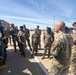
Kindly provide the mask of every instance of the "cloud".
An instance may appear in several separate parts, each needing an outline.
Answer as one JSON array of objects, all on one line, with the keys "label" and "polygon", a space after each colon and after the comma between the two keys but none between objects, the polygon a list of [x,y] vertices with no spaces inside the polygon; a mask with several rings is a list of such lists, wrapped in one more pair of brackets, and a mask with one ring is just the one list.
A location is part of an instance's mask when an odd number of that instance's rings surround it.
[{"label": "cloud", "polygon": [[55,10],[57,14],[67,17],[71,17],[73,12],[73,6],[71,6],[71,2],[70,4],[69,0],[68,1],[64,0],[50,0],[52,1],[49,0],[49,2],[52,2],[55,9],[54,12]]},{"label": "cloud", "polygon": [[63,20],[69,23],[67,24],[69,25],[71,23],[69,18],[72,16],[73,10],[73,5],[72,7],[70,1],[63,0],[59,1],[61,0],[0,0],[0,9],[3,9],[1,10],[0,11],[0,18],[5,19],[5,20],[11,22],[12,24],[12,22],[18,25],[20,25],[24,23],[28,24],[29,25],[37,25],[37,24],[41,25],[45,25],[44,27],[48,25],[49,26],[53,28],[54,20],[54,15],[56,19],[55,20],[56,23],[58,20]]},{"label": "cloud", "polygon": [[12,23],[13,23],[20,26],[20,25],[25,24],[27,24],[31,26],[32,25],[36,25],[34,26],[39,25],[41,26],[42,24],[43,28],[41,29],[44,29],[44,27],[49,26],[53,28],[53,26],[54,22],[53,24],[54,21],[50,19],[42,19],[30,18],[26,17],[28,18],[24,17],[12,16],[4,16],[6,15],[2,16],[0,14],[0,18],[3,18],[1,19],[5,18],[6,21]]},{"label": "cloud", "polygon": [[42,23],[49,24],[49,22],[52,22],[51,18],[49,21],[49,19],[45,20],[47,19],[40,19],[32,18],[24,17],[12,16],[4,16],[0,15],[1,18],[13,19],[16,20],[21,21],[19,20],[23,21],[36,22]]}]

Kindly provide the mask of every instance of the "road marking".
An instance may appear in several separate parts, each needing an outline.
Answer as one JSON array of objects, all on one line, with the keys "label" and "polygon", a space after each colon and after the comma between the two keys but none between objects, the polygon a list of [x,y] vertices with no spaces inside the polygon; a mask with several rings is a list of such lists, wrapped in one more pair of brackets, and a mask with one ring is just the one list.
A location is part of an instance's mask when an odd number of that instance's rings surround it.
[{"label": "road marking", "polygon": [[[49,73],[41,63],[35,55],[34,58],[42,69],[45,73],[47,75],[49,75]],[[32,54],[32,53],[29,49],[28,51]]]},{"label": "road marking", "polygon": [[26,69],[21,72],[26,73],[29,75],[33,75],[32,74],[29,70],[28,68]]},{"label": "road marking", "polygon": [[2,65],[1,64],[0,69],[6,68],[6,67],[5,63],[4,65]]}]

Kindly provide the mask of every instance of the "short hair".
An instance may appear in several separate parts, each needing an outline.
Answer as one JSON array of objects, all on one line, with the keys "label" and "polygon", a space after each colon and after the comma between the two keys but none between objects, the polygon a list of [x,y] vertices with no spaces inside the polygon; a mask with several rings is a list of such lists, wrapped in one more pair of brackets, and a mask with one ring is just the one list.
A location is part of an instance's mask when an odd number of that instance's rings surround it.
[{"label": "short hair", "polygon": [[65,32],[68,33],[69,32],[69,28],[67,27],[65,27]]},{"label": "short hair", "polygon": [[73,27],[76,23],[76,22],[75,21],[72,25]]}]

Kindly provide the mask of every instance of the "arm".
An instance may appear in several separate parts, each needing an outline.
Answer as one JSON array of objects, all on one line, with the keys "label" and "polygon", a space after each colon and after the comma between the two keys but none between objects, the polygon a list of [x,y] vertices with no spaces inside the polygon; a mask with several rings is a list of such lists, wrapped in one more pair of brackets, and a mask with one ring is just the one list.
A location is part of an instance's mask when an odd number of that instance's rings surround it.
[{"label": "arm", "polygon": [[43,33],[43,43],[45,40],[45,33]]},{"label": "arm", "polygon": [[51,53],[53,56],[57,56],[64,45],[63,44],[61,41],[61,39],[58,40],[60,41],[54,41],[51,49]]},{"label": "arm", "polygon": [[31,38],[32,40],[31,42],[32,44],[33,47],[33,34]]},{"label": "arm", "polygon": [[19,42],[21,42],[20,35],[21,37],[20,32],[19,30],[17,37],[18,35]]}]

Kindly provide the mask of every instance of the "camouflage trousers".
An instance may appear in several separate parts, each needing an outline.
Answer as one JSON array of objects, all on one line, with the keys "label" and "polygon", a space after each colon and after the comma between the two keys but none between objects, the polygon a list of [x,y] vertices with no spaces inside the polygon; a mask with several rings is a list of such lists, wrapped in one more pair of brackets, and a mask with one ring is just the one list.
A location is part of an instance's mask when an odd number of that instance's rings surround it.
[{"label": "camouflage trousers", "polygon": [[19,40],[17,36],[15,37],[12,36],[13,43],[15,51],[17,50],[16,47],[16,41],[18,44],[18,46],[20,50],[20,45]]},{"label": "camouflage trousers", "polygon": [[50,53],[51,47],[51,43],[45,43],[44,46],[44,57],[48,49],[48,57],[50,57]]},{"label": "camouflage trousers", "polygon": [[33,47],[32,52],[34,55],[35,51],[37,55],[38,49],[38,43],[33,43]]},{"label": "camouflage trousers", "polygon": [[[71,73],[71,75],[76,75],[76,63],[72,62],[71,61],[70,69],[69,69]],[[76,59],[75,60],[76,62]]]},{"label": "camouflage trousers", "polygon": [[25,52],[26,48],[26,41],[24,42],[20,42],[20,49],[22,53]]},{"label": "camouflage trousers", "polygon": [[31,50],[30,39],[29,38],[25,40],[27,41],[29,47],[30,47]]},{"label": "camouflage trousers", "polygon": [[76,47],[73,47],[71,58],[70,69],[71,75],[76,75]]},{"label": "camouflage trousers", "polygon": [[8,41],[10,44],[11,46],[11,36],[9,35],[10,36],[6,36],[8,37]]},{"label": "camouflage trousers", "polygon": [[39,37],[38,45],[41,50],[41,41]]},{"label": "camouflage trousers", "polygon": [[64,66],[54,59],[51,59],[51,62],[50,73],[49,75],[68,75],[69,67],[69,65],[65,66]]}]

